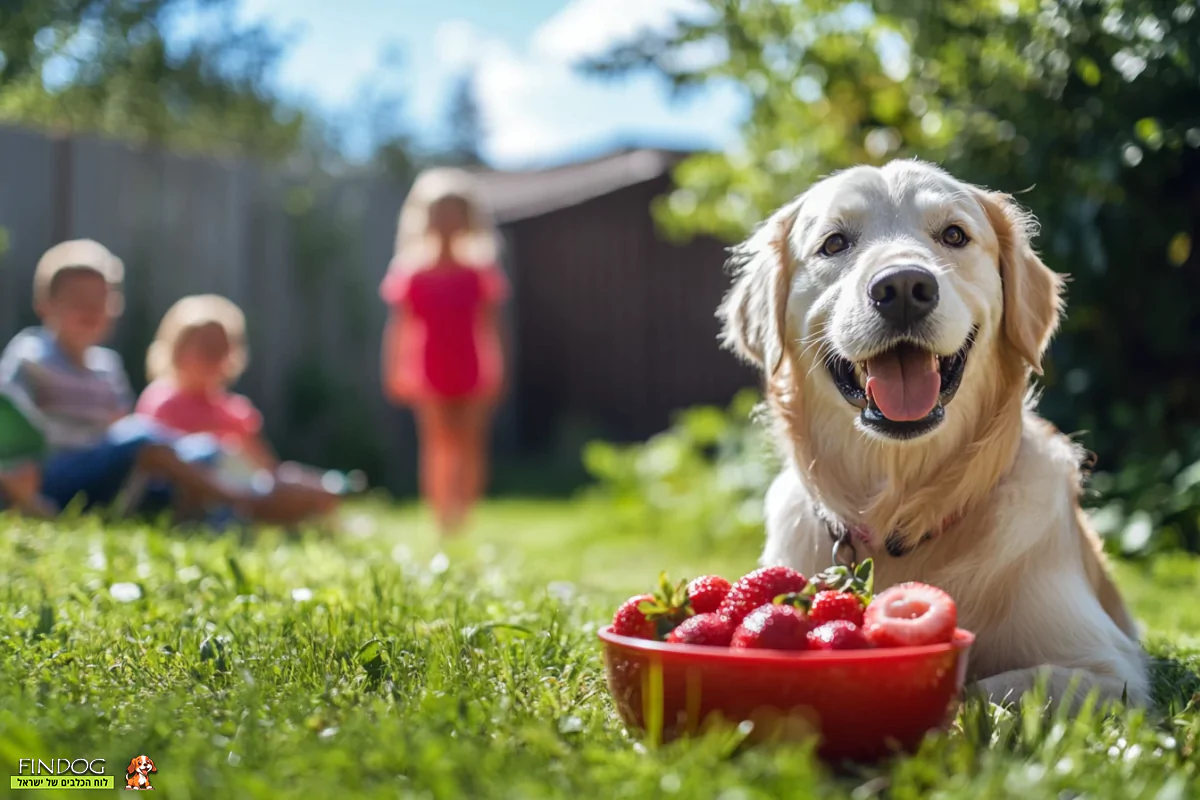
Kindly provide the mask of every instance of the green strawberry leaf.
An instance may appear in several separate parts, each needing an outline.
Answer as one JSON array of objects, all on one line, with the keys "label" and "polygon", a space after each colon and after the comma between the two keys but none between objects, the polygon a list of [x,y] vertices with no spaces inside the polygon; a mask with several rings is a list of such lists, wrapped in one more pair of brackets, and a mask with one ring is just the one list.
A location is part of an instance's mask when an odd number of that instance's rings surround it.
[{"label": "green strawberry leaf", "polygon": [[867,558],[855,569],[855,578],[861,582],[870,589],[873,581],[873,559]]},{"label": "green strawberry leaf", "polygon": [[820,591],[836,591],[852,593],[857,596],[864,605],[869,604],[873,590],[873,560],[867,559],[852,569],[841,565],[835,565],[813,577],[804,591],[810,597]]},{"label": "green strawberry leaf", "polygon": [[648,617],[653,614],[657,614],[661,611],[662,607],[660,603],[656,601],[641,601],[637,607],[642,614]]},{"label": "green strawberry leaf", "polygon": [[856,592],[864,602],[864,605],[869,604],[873,596],[874,572],[872,559],[868,558],[863,561],[858,567],[855,575],[858,588]]},{"label": "green strawberry leaf", "polygon": [[776,596],[771,603],[778,605],[790,605],[806,613],[809,611],[811,604],[811,598],[816,593],[806,593],[806,591],[792,592]]},{"label": "green strawberry leaf", "polygon": [[687,591],[688,580],[683,580],[673,585],[665,572],[661,572],[659,578],[659,587],[652,600],[644,600],[638,604],[638,609],[649,621],[654,622],[658,639],[662,640],[676,627],[694,613]]}]

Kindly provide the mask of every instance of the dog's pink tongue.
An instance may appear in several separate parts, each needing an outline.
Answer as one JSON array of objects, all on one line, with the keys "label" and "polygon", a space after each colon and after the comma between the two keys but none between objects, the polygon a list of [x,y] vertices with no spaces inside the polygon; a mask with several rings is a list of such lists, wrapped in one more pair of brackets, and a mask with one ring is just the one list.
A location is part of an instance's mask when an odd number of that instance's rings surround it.
[{"label": "dog's pink tongue", "polygon": [[893,421],[914,421],[925,418],[937,404],[941,381],[936,358],[932,353],[909,345],[902,345],[867,361],[866,392],[886,418]]}]

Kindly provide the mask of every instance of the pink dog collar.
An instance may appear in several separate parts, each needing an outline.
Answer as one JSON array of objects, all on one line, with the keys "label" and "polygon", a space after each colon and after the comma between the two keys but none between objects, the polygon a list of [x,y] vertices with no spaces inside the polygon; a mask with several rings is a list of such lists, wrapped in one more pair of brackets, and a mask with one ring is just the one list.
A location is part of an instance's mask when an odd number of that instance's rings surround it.
[{"label": "pink dog collar", "polygon": [[[878,538],[874,532],[865,526],[848,526],[831,515],[823,513],[823,509],[818,508],[817,513],[825,524],[833,541],[838,542],[844,535],[853,546],[861,546],[874,551]],[[908,544],[897,532],[892,532],[883,538],[884,548],[890,556],[898,558],[907,555],[920,546],[934,539],[960,521],[963,515],[959,513],[947,517],[934,529],[927,532],[914,544]]]}]

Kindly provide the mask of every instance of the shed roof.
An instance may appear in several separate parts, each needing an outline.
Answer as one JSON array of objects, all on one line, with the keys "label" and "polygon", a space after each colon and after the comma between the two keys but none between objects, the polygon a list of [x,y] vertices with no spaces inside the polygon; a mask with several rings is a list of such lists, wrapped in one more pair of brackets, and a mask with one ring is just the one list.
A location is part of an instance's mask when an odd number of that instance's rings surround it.
[{"label": "shed roof", "polygon": [[547,168],[511,171],[481,170],[475,174],[498,222],[503,224],[546,214],[615,192],[621,189],[661,177],[688,154],[684,152],[661,149],[627,149],[591,159]]}]

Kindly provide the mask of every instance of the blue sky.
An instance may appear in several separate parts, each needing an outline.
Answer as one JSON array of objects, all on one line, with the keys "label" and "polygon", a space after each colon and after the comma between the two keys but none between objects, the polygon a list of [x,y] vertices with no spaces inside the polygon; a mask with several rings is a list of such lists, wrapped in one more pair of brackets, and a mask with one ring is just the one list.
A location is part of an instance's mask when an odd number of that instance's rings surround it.
[{"label": "blue sky", "polygon": [[[684,101],[671,101],[662,83],[647,75],[608,84],[577,74],[570,65],[579,58],[599,51],[643,28],[663,28],[678,13],[695,13],[699,0],[240,0],[243,20],[264,22],[291,41],[276,79],[287,94],[312,105],[335,118],[353,118],[356,102],[365,90],[377,94],[400,91],[405,98],[404,123],[428,143],[440,139],[448,92],[457,76],[476,68],[476,89],[487,130],[484,155],[496,167],[514,167],[556,162],[620,143],[721,147],[734,141],[738,121],[744,117],[745,101],[731,88],[712,88]],[[389,67],[389,51],[401,53],[403,68]],[[351,141],[362,147],[362,135]]]}]

